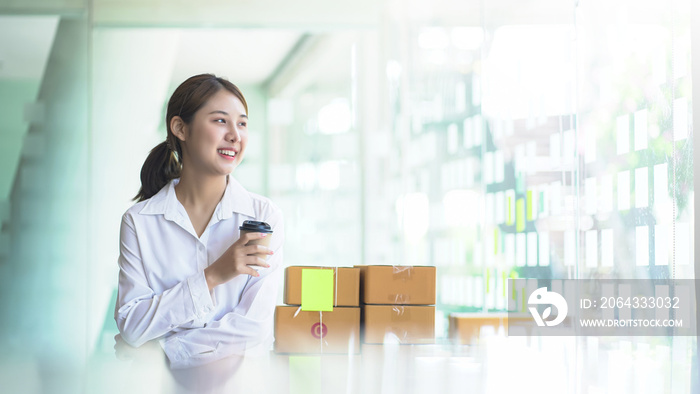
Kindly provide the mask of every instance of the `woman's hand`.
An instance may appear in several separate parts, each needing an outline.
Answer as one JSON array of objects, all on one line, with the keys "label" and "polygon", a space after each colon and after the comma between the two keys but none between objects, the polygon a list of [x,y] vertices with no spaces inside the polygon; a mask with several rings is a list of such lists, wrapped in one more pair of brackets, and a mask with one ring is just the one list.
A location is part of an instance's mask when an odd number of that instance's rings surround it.
[{"label": "woman's hand", "polygon": [[211,265],[204,270],[207,283],[210,291],[215,287],[228,281],[239,275],[245,274],[258,277],[260,274],[250,266],[269,267],[266,260],[255,255],[258,254],[269,255],[273,254],[272,250],[262,245],[246,245],[252,240],[261,239],[268,235],[264,233],[246,232],[224,252],[222,256]]}]

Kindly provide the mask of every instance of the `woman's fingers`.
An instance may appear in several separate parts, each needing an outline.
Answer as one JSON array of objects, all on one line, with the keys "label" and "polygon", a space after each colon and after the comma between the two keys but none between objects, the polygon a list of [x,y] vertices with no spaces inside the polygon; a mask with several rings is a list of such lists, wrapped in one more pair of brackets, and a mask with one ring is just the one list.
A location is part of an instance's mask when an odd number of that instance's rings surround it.
[{"label": "woman's fingers", "polygon": [[273,254],[272,250],[267,247],[263,245],[254,244],[252,245],[248,245],[240,249],[247,255],[271,255]]},{"label": "woman's fingers", "polygon": [[256,258],[255,262],[247,264],[247,265],[251,266],[250,265],[260,266],[261,267],[268,268],[271,266],[265,261],[267,260],[257,257]]},{"label": "woman's fingers", "polygon": [[253,268],[255,266],[266,268],[269,268],[270,266],[264,259],[257,257],[255,261],[248,264],[247,265],[248,274],[253,276],[255,277],[259,277],[260,275],[258,271]]},{"label": "woman's fingers", "polygon": [[249,242],[253,240],[262,239],[260,238],[265,238],[268,234],[264,233],[254,232],[243,232],[240,237],[235,243],[241,245],[245,245]]},{"label": "woman's fingers", "polygon": [[264,258],[261,258],[254,255],[250,255],[252,256],[247,256],[243,261],[246,266],[257,266],[265,268],[267,268],[270,266],[266,261]]},{"label": "woman's fingers", "polygon": [[269,234],[263,233],[250,233],[244,232],[238,240],[231,245],[228,256],[229,259],[227,263],[221,262],[229,266],[230,274],[225,277],[231,277],[242,274],[246,274],[256,277],[260,276],[253,267],[259,267],[268,268],[271,266],[264,260],[268,255],[272,255],[273,251],[266,246],[255,244],[248,244],[249,242],[266,237]]},{"label": "woman's fingers", "polygon": [[242,273],[250,275],[254,277],[259,277],[260,275],[255,269],[250,266],[246,266],[245,269],[246,270]]}]

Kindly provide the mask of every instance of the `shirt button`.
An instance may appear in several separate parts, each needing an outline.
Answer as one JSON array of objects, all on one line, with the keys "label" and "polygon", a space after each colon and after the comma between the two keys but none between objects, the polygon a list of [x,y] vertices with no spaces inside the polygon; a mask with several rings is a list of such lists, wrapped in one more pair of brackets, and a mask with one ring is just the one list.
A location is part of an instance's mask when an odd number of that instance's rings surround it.
[{"label": "shirt button", "polygon": [[202,252],[204,251],[204,246],[200,244],[198,247],[199,251]]}]

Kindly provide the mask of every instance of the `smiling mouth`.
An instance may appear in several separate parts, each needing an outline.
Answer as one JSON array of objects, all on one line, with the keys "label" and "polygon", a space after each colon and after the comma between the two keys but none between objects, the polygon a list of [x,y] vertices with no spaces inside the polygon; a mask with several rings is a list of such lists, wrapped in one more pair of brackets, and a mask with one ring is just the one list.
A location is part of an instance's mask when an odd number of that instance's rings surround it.
[{"label": "smiling mouth", "polygon": [[216,151],[221,155],[231,159],[235,157],[236,156],[236,152],[232,150],[224,150],[220,149]]}]

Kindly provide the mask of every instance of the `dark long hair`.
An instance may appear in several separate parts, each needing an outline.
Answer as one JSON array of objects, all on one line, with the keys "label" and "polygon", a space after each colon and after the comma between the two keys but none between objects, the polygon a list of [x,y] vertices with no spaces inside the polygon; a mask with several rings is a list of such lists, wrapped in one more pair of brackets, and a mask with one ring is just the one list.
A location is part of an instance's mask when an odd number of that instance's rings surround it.
[{"label": "dark long hair", "polygon": [[177,87],[168,102],[166,118],[167,136],[165,141],[157,145],[151,150],[142,167],[140,175],[141,187],[134,199],[139,202],[148,199],[154,195],[171,180],[180,176],[182,165],[182,150],[179,139],[172,132],[170,124],[173,117],[178,116],[188,125],[192,122],[196,112],[215,94],[222,89],[226,89],[237,97],[242,103],[247,113],[248,109],[246,100],[238,87],[226,79],[210,74],[201,74],[190,77]]}]

